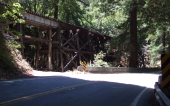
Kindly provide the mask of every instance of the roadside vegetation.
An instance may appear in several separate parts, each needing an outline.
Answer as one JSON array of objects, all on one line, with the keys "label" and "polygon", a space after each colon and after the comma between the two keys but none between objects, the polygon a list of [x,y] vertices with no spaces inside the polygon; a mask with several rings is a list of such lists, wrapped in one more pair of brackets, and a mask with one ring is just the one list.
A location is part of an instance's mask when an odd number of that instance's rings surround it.
[{"label": "roadside vegetation", "polygon": [[20,48],[20,44],[13,39],[19,38],[17,37],[21,35],[19,33],[10,29],[9,29],[8,25],[9,23],[13,23],[14,25],[19,22],[19,23],[25,21],[21,19],[20,20],[16,14],[20,15],[18,14],[22,13],[20,4],[18,3],[12,3],[14,4],[9,4],[9,6],[5,7],[1,5],[0,8],[1,12],[0,10],[0,80],[9,79],[7,78],[12,78],[16,77],[21,76],[24,74],[28,74],[32,69],[28,63],[24,60],[23,59],[21,54],[19,50],[18,49]]}]

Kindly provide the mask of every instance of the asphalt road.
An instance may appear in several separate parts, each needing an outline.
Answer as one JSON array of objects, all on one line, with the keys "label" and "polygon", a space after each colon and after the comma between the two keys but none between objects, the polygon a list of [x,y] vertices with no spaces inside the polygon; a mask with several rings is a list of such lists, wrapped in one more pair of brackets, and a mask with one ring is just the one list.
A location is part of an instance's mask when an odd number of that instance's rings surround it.
[{"label": "asphalt road", "polygon": [[[153,90],[152,86],[154,85],[154,80],[156,80],[158,75],[146,74],[148,75],[142,74],[129,74],[99,75],[92,74],[94,75],[66,75],[62,74],[62,75],[35,78],[25,79],[12,80],[4,81],[0,81],[0,105],[19,106],[149,106],[149,101],[153,96]],[[151,79],[147,81],[150,83],[145,82],[147,79]],[[137,84],[136,84],[132,81],[137,81]],[[146,86],[142,85],[146,83]]]}]

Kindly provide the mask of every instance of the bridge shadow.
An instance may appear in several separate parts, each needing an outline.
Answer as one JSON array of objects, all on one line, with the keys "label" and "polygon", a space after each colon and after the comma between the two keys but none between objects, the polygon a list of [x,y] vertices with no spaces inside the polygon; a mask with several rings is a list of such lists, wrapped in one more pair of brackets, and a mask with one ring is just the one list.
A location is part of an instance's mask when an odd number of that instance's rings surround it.
[{"label": "bridge shadow", "polygon": [[0,97],[0,104],[3,102],[7,101],[12,104],[9,105],[20,106],[32,106],[30,105],[39,106],[47,106],[45,105],[54,106],[126,106],[130,105],[135,104],[138,106],[156,106],[159,104],[154,100],[153,89],[151,88],[147,88],[143,86],[114,82],[107,81],[89,80],[58,75],[58,76],[32,77],[33,78],[20,79],[1,81],[0,82],[0,95],[5,95]]}]

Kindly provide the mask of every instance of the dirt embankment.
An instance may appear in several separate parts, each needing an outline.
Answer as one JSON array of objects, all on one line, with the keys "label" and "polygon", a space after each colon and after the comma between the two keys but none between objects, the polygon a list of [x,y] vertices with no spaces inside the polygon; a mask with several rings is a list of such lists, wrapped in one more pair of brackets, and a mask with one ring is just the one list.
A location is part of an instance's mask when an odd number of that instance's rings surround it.
[{"label": "dirt embankment", "polygon": [[8,41],[4,39],[2,35],[0,35],[1,39],[0,37],[0,80],[4,80],[16,78],[26,77],[30,77],[31,75],[32,70],[33,70],[32,68],[26,60],[24,59],[23,58],[20,51],[16,49],[11,47],[11,45],[10,47]]}]

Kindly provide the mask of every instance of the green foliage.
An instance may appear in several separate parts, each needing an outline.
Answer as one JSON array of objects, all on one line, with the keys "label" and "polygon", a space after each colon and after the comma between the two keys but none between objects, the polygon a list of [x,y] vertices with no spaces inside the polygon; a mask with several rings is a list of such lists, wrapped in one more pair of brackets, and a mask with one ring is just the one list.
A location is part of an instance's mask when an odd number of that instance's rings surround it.
[{"label": "green foliage", "polygon": [[135,1],[137,2],[137,9],[138,15],[137,13],[138,29],[138,51],[143,46],[149,47],[149,49],[151,66],[154,66],[155,61],[159,60],[158,56],[163,49],[162,42],[162,33],[166,31],[166,53],[170,52],[170,42],[168,33],[170,28],[169,26],[170,22],[170,11],[169,7],[170,3],[169,0],[0,0],[7,3],[11,3],[10,8],[0,7],[0,28],[5,27],[9,23],[14,22],[12,21],[20,22],[15,14],[20,14],[21,6],[16,2],[19,2],[24,8],[28,10],[33,11],[46,16],[58,18],[59,20],[67,22],[73,24],[96,31],[97,31],[110,36],[114,38],[108,43],[108,51],[114,48],[119,51],[129,53],[132,48],[130,48],[130,28],[129,13],[132,9],[131,3]]},{"label": "green foliage", "polygon": [[[21,14],[22,13],[23,13],[21,6],[19,3],[11,3],[13,4],[9,4],[9,6],[3,7],[5,6],[0,6],[0,10],[2,10],[0,14],[1,21],[5,21],[0,23],[3,24],[8,24],[11,23],[9,24],[14,23],[12,24],[18,23],[22,23],[25,21],[17,16],[20,16]],[[4,23],[5,22],[7,23]]]},{"label": "green foliage", "polygon": [[102,66],[107,67],[109,66],[107,62],[103,61],[103,59],[106,55],[107,54],[102,51],[100,52],[99,53],[94,55],[94,59],[93,64],[90,65],[100,67]]},{"label": "green foliage", "polygon": [[[14,24],[24,22],[22,18],[21,20],[18,16],[20,16],[22,12],[22,9],[19,3],[13,3],[6,6],[2,6],[1,4],[0,8],[1,12],[0,10],[0,77],[16,75],[16,74],[20,73],[20,71],[17,66],[13,56],[11,52],[17,48],[19,47],[19,45],[16,41],[12,40],[6,40],[6,39],[3,35],[4,32],[11,34],[13,31],[10,30],[8,26],[10,24]],[[11,35],[14,37],[14,34]]]},{"label": "green foliage", "polygon": [[58,7],[59,11],[58,12],[59,16],[58,20],[59,19],[66,22],[78,25],[79,26],[83,25],[83,15],[82,15],[84,11],[83,12],[83,8],[81,8],[77,1],[78,0],[71,0],[73,1],[67,0],[59,0]]},{"label": "green foliage", "polygon": [[14,40],[11,40],[7,42],[7,45],[11,48],[16,49],[21,48],[21,46],[18,42]]},{"label": "green foliage", "polygon": [[56,18],[62,21],[73,24],[80,26],[87,26],[84,23],[84,10],[82,6],[81,5],[80,6],[81,2],[80,0],[24,0],[20,1],[21,5],[26,9],[40,14],[54,18]]},{"label": "green foliage", "polygon": [[13,58],[10,53],[5,41],[1,33],[0,34],[0,70],[3,71],[8,71],[12,73],[15,71],[12,71],[16,69],[15,64]]}]

